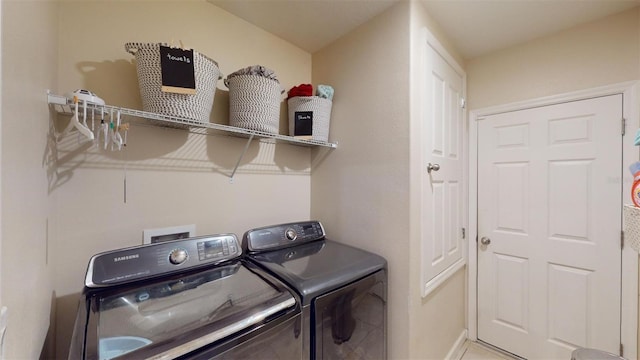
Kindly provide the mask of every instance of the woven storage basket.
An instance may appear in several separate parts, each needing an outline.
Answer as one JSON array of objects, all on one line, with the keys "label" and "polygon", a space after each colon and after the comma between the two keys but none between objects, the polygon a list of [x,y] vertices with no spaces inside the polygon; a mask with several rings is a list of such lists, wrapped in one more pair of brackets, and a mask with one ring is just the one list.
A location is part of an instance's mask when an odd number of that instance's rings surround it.
[{"label": "woven storage basket", "polygon": [[635,251],[640,251],[640,209],[632,205],[625,204],[623,209],[624,217],[624,225],[625,237],[626,243],[630,245]]},{"label": "woven storage basket", "polygon": [[313,112],[312,135],[312,139],[315,140],[327,142],[329,133],[331,109],[332,109],[332,101],[328,99],[315,96],[300,96],[296,97],[288,98],[289,135],[294,136],[295,120],[295,113],[300,111]]},{"label": "woven storage basket", "polygon": [[194,95],[163,92],[161,88],[162,84],[160,45],[167,46],[166,44],[154,43],[125,43],[125,50],[135,56],[139,85],[144,111],[152,112],[167,115],[193,119],[199,122],[209,122],[209,118],[213,105],[217,81],[222,78],[218,65],[215,61],[199,53],[194,50],[194,63],[196,94]]},{"label": "woven storage basket", "polygon": [[282,89],[279,82],[257,75],[239,75],[224,80],[225,85],[229,88],[229,125],[246,129],[259,131],[272,134],[279,134],[280,105]]}]

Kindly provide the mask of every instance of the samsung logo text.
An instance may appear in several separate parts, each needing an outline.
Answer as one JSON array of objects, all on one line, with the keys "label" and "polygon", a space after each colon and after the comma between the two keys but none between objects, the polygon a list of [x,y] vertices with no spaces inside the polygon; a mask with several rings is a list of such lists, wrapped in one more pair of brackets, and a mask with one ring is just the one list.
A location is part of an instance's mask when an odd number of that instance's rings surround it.
[{"label": "samsung logo text", "polygon": [[117,257],[114,258],[114,262],[117,262],[130,260],[139,258],[139,254],[131,254],[133,255],[129,255]]}]

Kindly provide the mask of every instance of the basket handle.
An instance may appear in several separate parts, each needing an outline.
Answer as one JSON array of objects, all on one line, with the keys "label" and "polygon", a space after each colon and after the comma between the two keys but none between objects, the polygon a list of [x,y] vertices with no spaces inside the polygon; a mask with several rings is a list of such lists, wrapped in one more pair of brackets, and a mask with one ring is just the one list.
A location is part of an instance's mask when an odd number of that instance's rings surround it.
[{"label": "basket handle", "polygon": [[139,51],[141,47],[139,43],[126,43],[125,46],[125,50],[131,54],[134,55]]}]

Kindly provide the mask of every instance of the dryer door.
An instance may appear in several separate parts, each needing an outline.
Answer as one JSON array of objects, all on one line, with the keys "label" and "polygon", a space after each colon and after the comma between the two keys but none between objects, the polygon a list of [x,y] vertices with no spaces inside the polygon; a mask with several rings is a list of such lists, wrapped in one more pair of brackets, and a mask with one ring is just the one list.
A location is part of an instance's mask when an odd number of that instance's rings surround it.
[{"label": "dryer door", "polygon": [[342,288],[318,297],[314,301],[315,313],[314,326],[315,330],[311,337],[315,343],[315,359],[341,359],[362,358],[387,359],[386,344],[386,323],[387,283],[385,270],[381,270]]}]

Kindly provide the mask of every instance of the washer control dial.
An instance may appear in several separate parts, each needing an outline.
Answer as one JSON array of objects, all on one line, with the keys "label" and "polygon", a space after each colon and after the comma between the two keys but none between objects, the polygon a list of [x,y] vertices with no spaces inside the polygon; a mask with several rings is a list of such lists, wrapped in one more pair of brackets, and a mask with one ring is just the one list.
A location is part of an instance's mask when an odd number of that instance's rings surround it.
[{"label": "washer control dial", "polygon": [[286,230],[285,235],[288,240],[293,241],[297,239],[297,234],[295,230],[290,228]]},{"label": "washer control dial", "polygon": [[188,255],[187,251],[183,249],[178,248],[173,250],[172,250],[169,255],[169,260],[171,264],[178,265],[183,263],[187,260],[188,256]]}]

